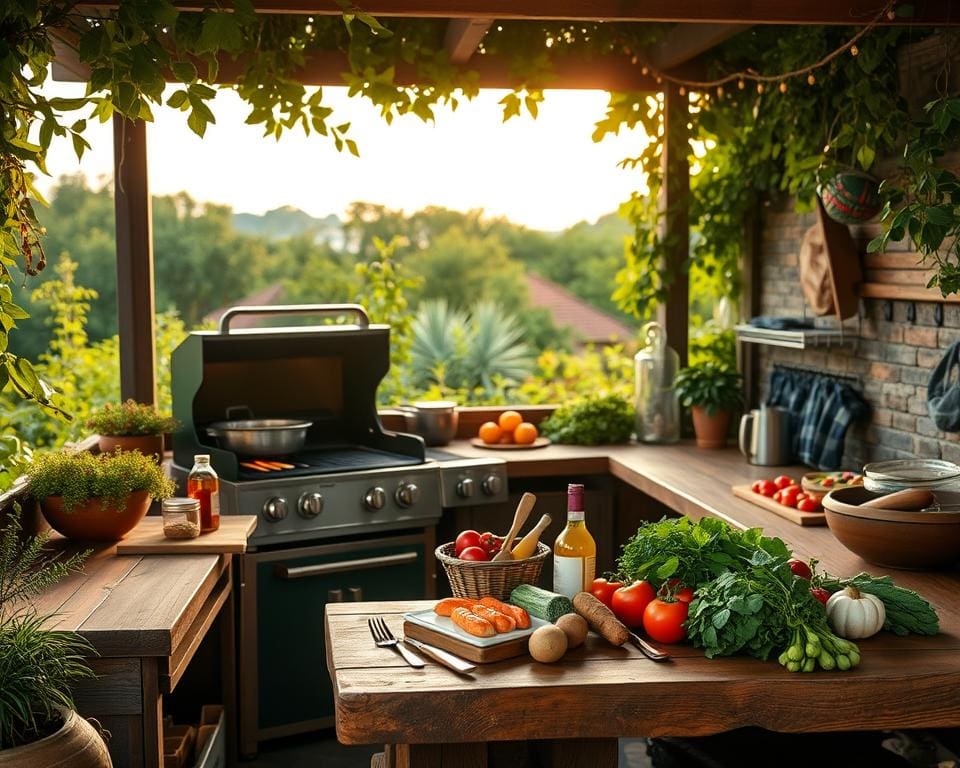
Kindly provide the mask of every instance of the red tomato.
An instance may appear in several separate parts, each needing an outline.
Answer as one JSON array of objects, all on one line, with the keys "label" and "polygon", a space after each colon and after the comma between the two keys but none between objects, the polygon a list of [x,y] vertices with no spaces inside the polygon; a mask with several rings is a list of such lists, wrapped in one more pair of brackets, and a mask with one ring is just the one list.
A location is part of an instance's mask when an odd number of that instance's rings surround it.
[{"label": "red tomato", "polygon": [[481,538],[479,533],[474,530],[465,530],[457,536],[455,544],[455,553],[456,557],[460,557],[461,552],[468,547],[477,547],[481,545]]},{"label": "red tomato", "polygon": [[779,503],[783,503],[782,498],[783,500],[783,495],[782,490],[777,490],[773,495],[773,500]]},{"label": "red tomato", "polygon": [[819,512],[821,505],[819,500],[814,498],[809,497],[798,502],[797,509],[802,512]]},{"label": "red tomato", "polygon": [[643,627],[647,634],[655,641],[668,644],[680,642],[686,638],[686,632],[683,625],[687,618],[689,604],[681,601],[667,601],[659,599],[654,599],[646,606],[643,616]]},{"label": "red tomato", "polygon": [[835,482],[835,478],[831,476],[826,476],[820,483],[825,487],[829,487],[833,486]]},{"label": "red tomato", "polygon": [[686,603],[692,602],[694,595],[694,590],[690,587],[684,585],[677,579],[671,579],[667,581],[668,593],[677,600]]},{"label": "red tomato", "polygon": [[791,559],[788,563],[791,570],[795,575],[808,580],[812,579],[812,572],[807,563],[797,559]]},{"label": "red tomato", "polygon": [[503,537],[499,537],[489,532],[480,533],[480,546],[486,551],[489,557],[491,557],[495,554],[500,551],[503,543]]},{"label": "red tomato", "polygon": [[597,578],[592,583],[590,591],[596,598],[609,607],[610,607],[613,595],[615,591],[623,587],[623,582],[615,581],[611,582],[604,578]]},{"label": "red tomato", "polygon": [[777,490],[777,488],[774,482],[769,480],[764,480],[760,482],[759,492],[763,495],[768,497],[772,497]]},{"label": "red tomato", "polygon": [[647,606],[657,596],[652,586],[647,581],[635,581],[633,584],[619,588],[613,593],[610,606],[617,618],[629,627],[640,627],[643,623],[644,612]]},{"label": "red tomato", "polygon": [[752,482],[751,488],[752,492],[757,493],[761,493],[761,486],[764,481],[760,480]]},{"label": "red tomato", "polygon": [[470,561],[486,561],[490,559],[490,557],[485,549],[479,546],[471,546],[463,550],[459,555],[459,559]]},{"label": "red tomato", "polygon": [[830,598],[830,594],[827,590],[817,587],[819,588],[812,588],[810,591],[813,596],[825,606]]},{"label": "red tomato", "polygon": [[788,493],[785,489],[779,492],[780,496],[778,500],[782,505],[793,508],[797,507],[798,501],[798,493]]},{"label": "red tomato", "polygon": [[782,489],[795,484],[795,483],[791,477],[785,475],[781,475],[776,477],[773,481],[778,489]]}]

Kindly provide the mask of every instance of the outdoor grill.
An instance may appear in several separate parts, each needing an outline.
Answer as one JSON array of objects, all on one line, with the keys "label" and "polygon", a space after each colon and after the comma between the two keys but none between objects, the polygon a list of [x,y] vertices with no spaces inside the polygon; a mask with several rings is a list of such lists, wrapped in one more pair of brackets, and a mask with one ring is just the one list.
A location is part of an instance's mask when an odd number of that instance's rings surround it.
[{"label": "outdoor grill", "polygon": [[[444,451],[426,450],[421,437],[384,430],[375,405],[377,388],[389,369],[389,326],[370,323],[363,308],[356,305],[298,305],[294,306],[232,308],[222,316],[218,330],[194,332],[174,351],[171,364],[173,412],[181,424],[174,436],[174,475],[182,486],[196,454],[208,454],[221,480],[221,515],[254,514],[259,520],[246,554],[239,557],[237,590],[240,669],[257,670],[239,680],[239,733],[242,754],[254,754],[260,740],[331,726],[333,706],[329,677],[323,667],[324,650],[323,616],[326,603],[354,600],[419,599],[436,594],[435,527],[445,509],[507,501],[506,464],[499,458],[466,459]],[[223,423],[233,421],[241,413],[243,422],[237,428],[309,425],[301,448],[274,456],[263,455],[256,440],[256,456],[229,449],[223,438]],[[230,328],[236,317],[322,317],[325,324],[258,328]]]}]

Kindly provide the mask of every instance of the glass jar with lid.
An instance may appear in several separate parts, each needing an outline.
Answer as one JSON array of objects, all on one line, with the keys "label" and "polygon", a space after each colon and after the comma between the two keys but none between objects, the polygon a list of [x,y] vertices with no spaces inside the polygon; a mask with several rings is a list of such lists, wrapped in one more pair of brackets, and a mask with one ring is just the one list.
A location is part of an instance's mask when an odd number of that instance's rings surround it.
[{"label": "glass jar with lid", "polygon": [[931,491],[960,491],[960,466],[951,462],[937,459],[907,459],[868,463],[863,469],[864,487],[871,492],[888,493],[906,489],[923,489]]},{"label": "glass jar with lid", "polygon": [[163,533],[166,538],[175,539],[186,539],[198,537],[201,532],[201,518],[200,501],[194,498],[176,497],[162,500]]}]

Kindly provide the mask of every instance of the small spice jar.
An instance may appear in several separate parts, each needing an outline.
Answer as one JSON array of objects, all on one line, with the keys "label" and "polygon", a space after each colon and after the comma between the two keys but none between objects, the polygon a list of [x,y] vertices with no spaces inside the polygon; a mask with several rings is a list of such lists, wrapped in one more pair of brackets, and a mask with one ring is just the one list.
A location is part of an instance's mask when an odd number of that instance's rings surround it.
[{"label": "small spice jar", "polygon": [[172,539],[186,539],[198,537],[201,531],[201,517],[199,500],[192,498],[178,497],[165,499],[162,503],[163,531],[165,537]]}]

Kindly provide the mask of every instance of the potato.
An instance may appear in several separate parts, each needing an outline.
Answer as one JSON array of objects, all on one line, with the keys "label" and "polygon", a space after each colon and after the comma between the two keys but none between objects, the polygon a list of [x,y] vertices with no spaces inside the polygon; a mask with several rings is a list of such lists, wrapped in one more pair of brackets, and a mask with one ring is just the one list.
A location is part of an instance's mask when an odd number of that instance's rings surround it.
[{"label": "potato", "polygon": [[560,617],[555,623],[556,626],[563,630],[567,637],[568,643],[568,649],[572,649],[581,645],[585,640],[588,630],[588,624],[582,616],[572,613]]},{"label": "potato", "polygon": [[537,661],[548,663],[558,661],[564,654],[567,648],[568,642],[566,633],[560,628],[554,625],[547,625],[539,628],[530,635],[528,647],[531,655]]}]

